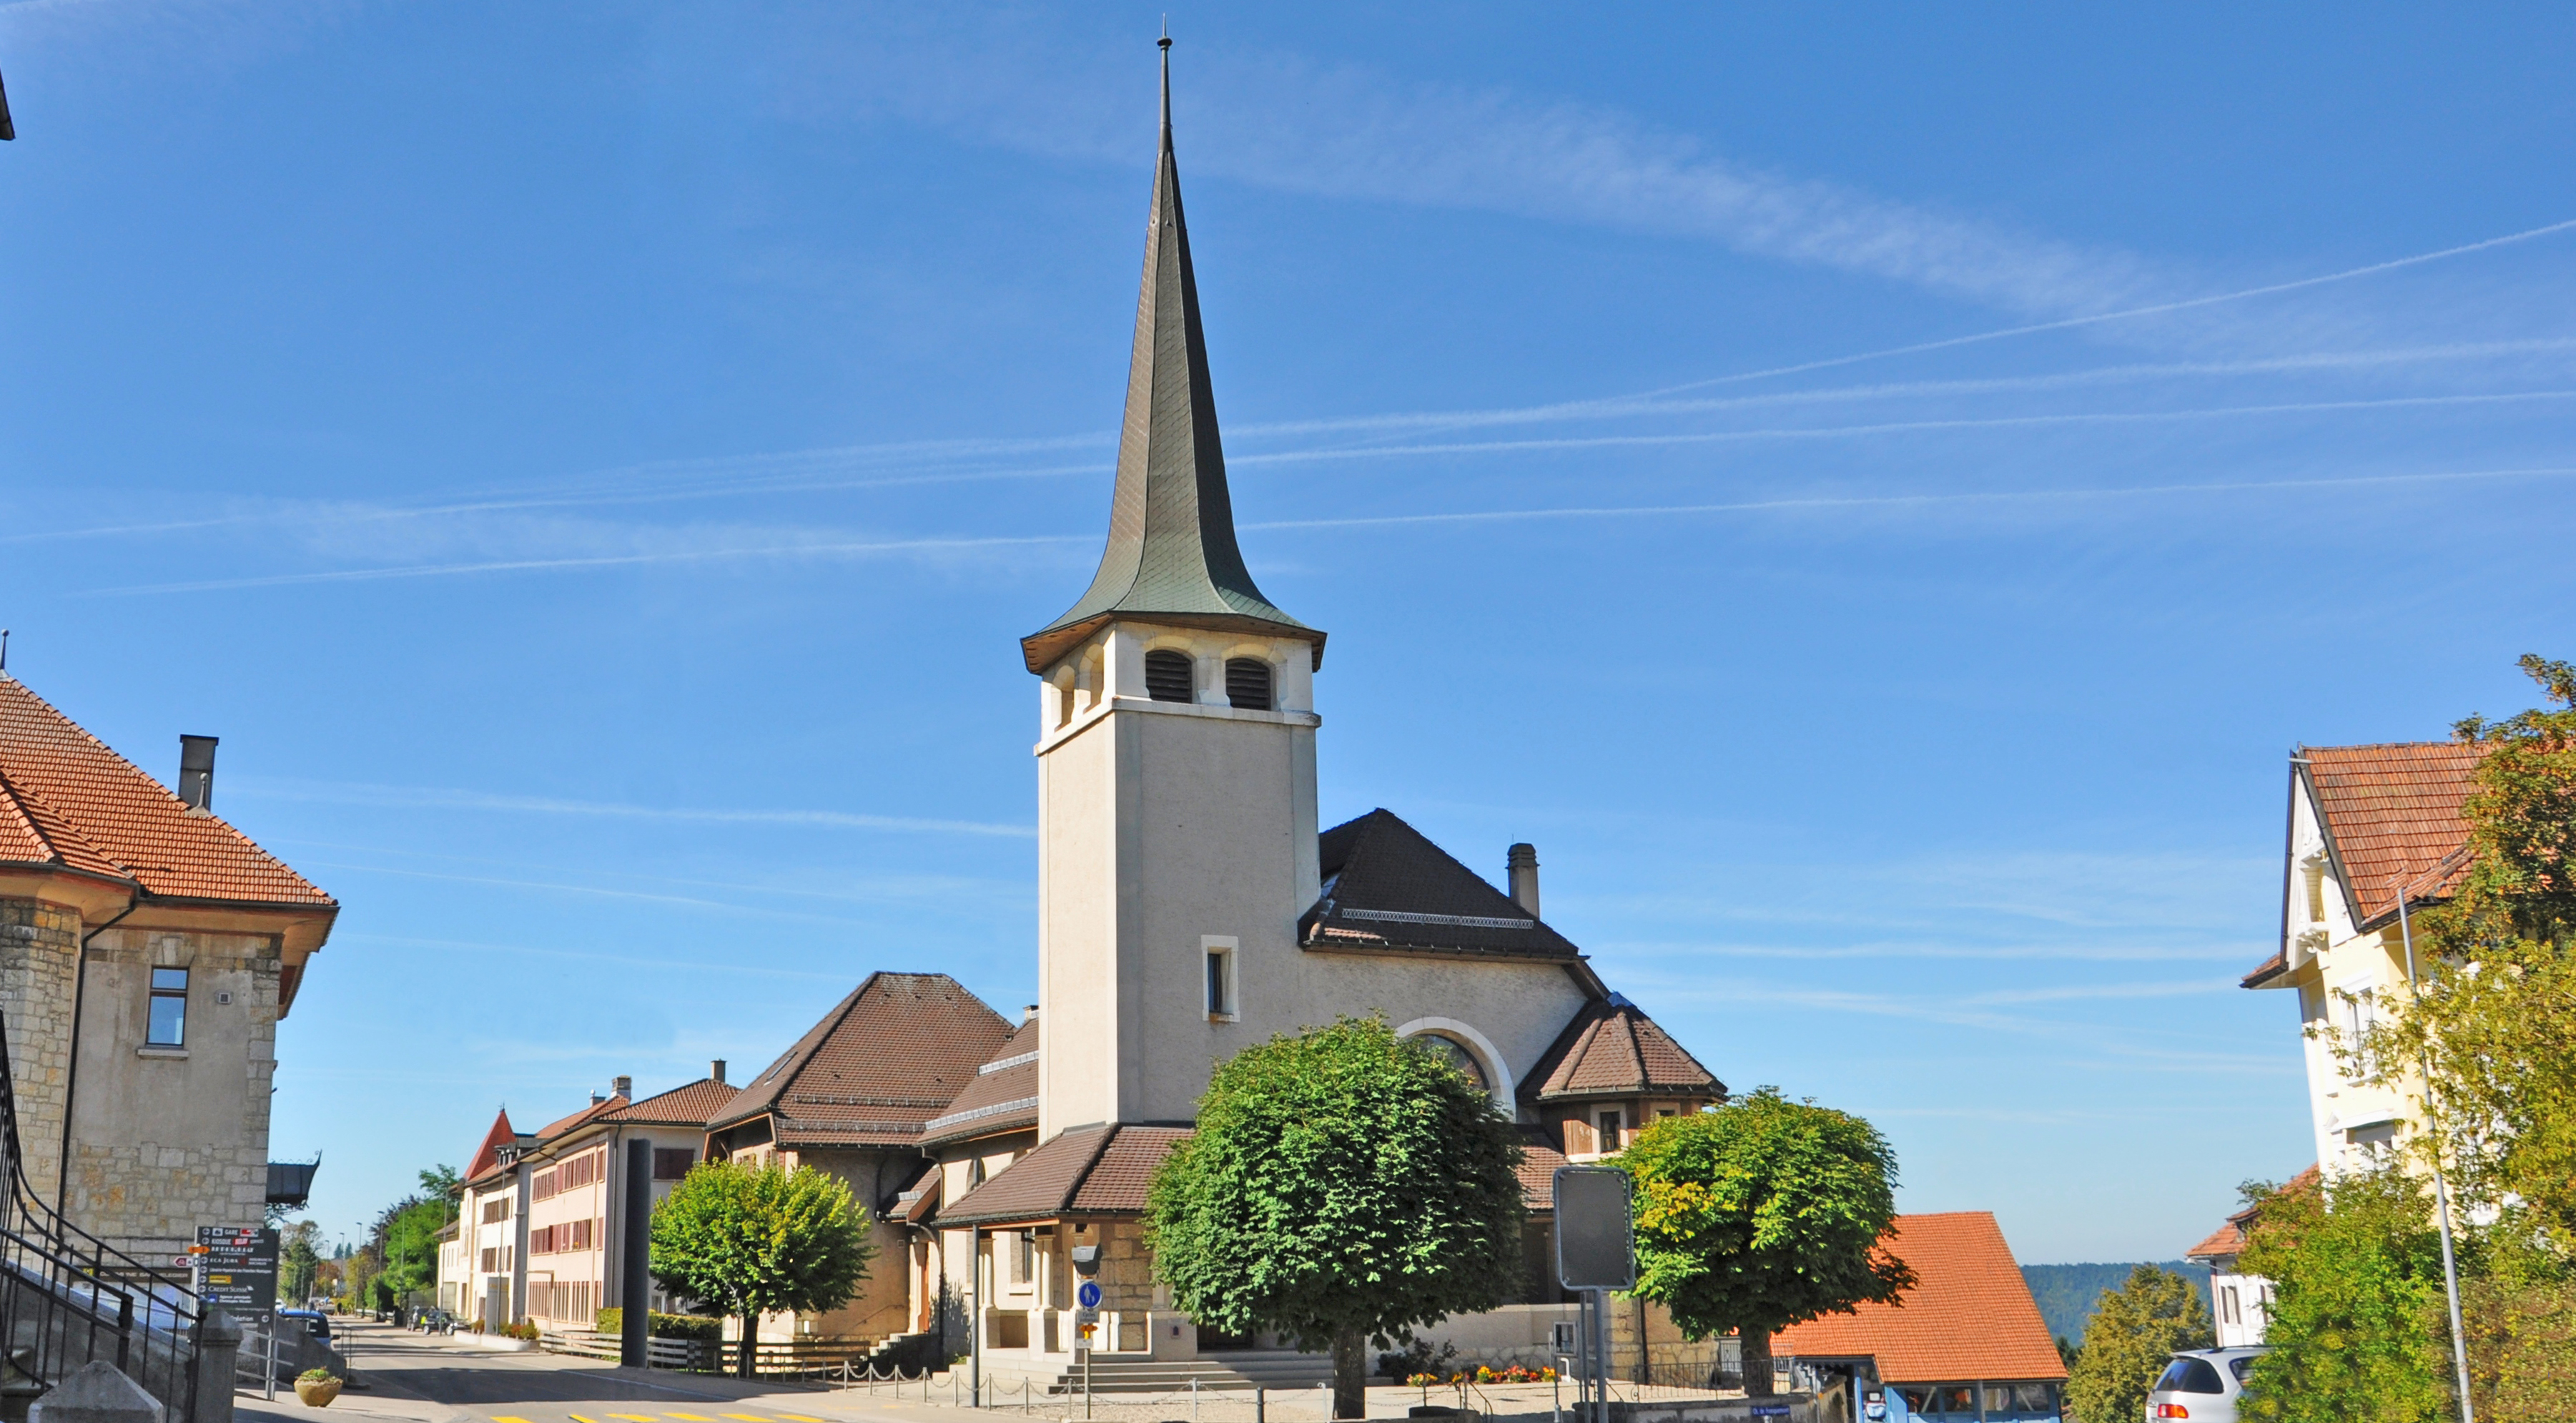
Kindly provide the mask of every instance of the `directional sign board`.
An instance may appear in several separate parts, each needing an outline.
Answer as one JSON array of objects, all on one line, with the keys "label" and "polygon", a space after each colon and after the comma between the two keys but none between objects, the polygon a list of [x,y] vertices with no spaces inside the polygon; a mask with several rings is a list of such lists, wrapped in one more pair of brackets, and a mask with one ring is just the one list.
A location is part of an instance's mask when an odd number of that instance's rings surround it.
[{"label": "directional sign board", "polygon": [[1095,1281],[1085,1280],[1077,1292],[1078,1305],[1083,1309],[1090,1310],[1098,1308],[1103,1296],[1101,1286]]},{"label": "directional sign board", "polygon": [[262,1313],[275,1306],[279,1256],[279,1233],[274,1229],[257,1227],[200,1226],[197,1241],[202,1248],[205,1299],[233,1310]]},{"label": "directional sign board", "polygon": [[1568,1289],[1630,1290],[1635,1285],[1632,1227],[1631,1179],[1626,1171],[1613,1167],[1557,1167],[1553,1177],[1558,1264],[1561,1284]]}]

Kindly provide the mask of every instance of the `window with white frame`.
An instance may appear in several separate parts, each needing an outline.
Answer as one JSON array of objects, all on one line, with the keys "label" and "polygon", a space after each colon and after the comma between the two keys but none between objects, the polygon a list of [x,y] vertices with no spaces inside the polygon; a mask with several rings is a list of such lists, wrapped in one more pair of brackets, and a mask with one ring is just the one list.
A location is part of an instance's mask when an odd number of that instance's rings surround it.
[{"label": "window with white frame", "polygon": [[2354,985],[2340,990],[2338,996],[2342,1008],[2344,1047],[2352,1056],[2347,1075],[2356,1078],[2367,1075],[2370,1069],[2368,1054],[2368,1038],[2376,1023],[2375,988],[2365,985]]},{"label": "window with white frame", "polygon": [[1239,1014],[1238,958],[1239,940],[1232,936],[1204,935],[1201,945],[1204,962],[1204,1004],[1207,1017],[1212,1021],[1235,1021]]}]

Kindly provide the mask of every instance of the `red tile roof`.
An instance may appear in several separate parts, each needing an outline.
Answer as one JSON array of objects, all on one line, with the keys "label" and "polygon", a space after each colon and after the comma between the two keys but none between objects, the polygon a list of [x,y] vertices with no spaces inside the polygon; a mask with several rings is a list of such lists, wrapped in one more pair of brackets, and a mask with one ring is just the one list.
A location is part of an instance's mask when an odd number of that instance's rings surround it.
[{"label": "red tile roof", "polygon": [[966,1194],[940,1215],[946,1226],[1046,1221],[1068,1215],[1131,1215],[1143,1212],[1152,1176],[1175,1144],[1190,1135],[1190,1129],[1114,1124],[1073,1129],[1058,1134]]},{"label": "red tile roof", "polygon": [[702,1126],[722,1110],[737,1094],[739,1089],[711,1078],[703,1078],[686,1085],[620,1106],[601,1115],[597,1120],[604,1122]]},{"label": "red tile roof", "polygon": [[[2183,1254],[2184,1259],[2199,1262],[2241,1255],[2246,1239],[2245,1232],[2259,1209],[2249,1206],[2230,1215],[2222,1226]],[[2319,1168],[2312,1165],[2283,1185],[2282,1192],[2289,1193],[2315,1189],[2322,1182]]]},{"label": "red tile roof", "polygon": [[497,1166],[500,1150],[515,1143],[516,1135],[506,1114],[506,1108],[497,1113],[494,1123],[472,1157],[463,1177],[469,1181],[477,1179]]},{"label": "red tile roof", "polygon": [[2439,898],[2455,887],[2466,866],[2467,830],[2459,811],[2471,789],[2470,776],[2488,748],[2479,743],[2451,741],[2301,748],[2302,776],[2310,785],[2358,927],[2367,930],[2394,916],[2399,887],[2407,886],[2414,898]]},{"label": "red tile roof", "polygon": [[1851,1315],[1832,1315],[1785,1329],[1773,1341],[1774,1356],[1875,1357],[1881,1380],[1890,1383],[2063,1380],[2067,1375],[2023,1276],[1991,1212],[1960,1212],[1898,1216],[1888,1249],[1913,1267],[1919,1282],[1898,1305],[1863,1304]]},{"label": "red tile roof", "polygon": [[1526,1102],[1614,1095],[1667,1094],[1718,1100],[1725,1098],[1726,1086],[1628,1000],[1614,994],[1609,1002],[1586,1004],[1524,1078],[1521,1094]]},{"label": "red tile roof", "polygon": [[783,1055],[747,1085],[708,1122],[711,1131],[765,1115],[771,1118],[774,1139],[784,1146],[917,1145],[927,1121],[942,1114],[1014,1030],[1008,1022],[946,974],[873,973]]},{"label": "red tile roof", "polygon": [[1532,1211],[1553,1212],[1553,1177],[1556,1169],[1568,1164],[1567,1159],[1548,1136],[1544,1127],[1525,1126],[1520,1129],[1524,1157],[1517,1171],[1525,1207]]},{"label": "red tile roof", "polygon": [[625,1097],[611,1097],[603,1100],[593,1102],[576,1112],[546,1125],[533,1134],[536,1141],[540,1143],[552,1141],[628,1103]]},{"label": "red tile roof", "polygon": [[[52,862],[135,881],[153,896],[337,910],[336,901],[217,816],[193,812],[171,792],[12,678],[0,677],[0,779],[8,787],[0,802],[0,857]],[[55,853],[43,854],[37,840]]]}]

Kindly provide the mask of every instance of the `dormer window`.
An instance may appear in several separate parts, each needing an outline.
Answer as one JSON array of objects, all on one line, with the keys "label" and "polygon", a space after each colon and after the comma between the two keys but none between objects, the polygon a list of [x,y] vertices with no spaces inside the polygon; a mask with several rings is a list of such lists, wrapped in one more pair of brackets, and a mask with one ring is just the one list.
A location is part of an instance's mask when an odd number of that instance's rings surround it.
[{"label": "dormer window", "polygon": [[1194,700],[1193,658],[1185,652],[1162,649],[1146,652],[1144,659],[1144,677],[1149,698],[1156,701],[1188,703]]},{"label": "dormer window", "polygon": [[1226,664],[1226,685],[1230,704],[1234,709],[1273,710],[1272,671],[1269,662],[1260,659],[1240,657],[1229,659]]}]

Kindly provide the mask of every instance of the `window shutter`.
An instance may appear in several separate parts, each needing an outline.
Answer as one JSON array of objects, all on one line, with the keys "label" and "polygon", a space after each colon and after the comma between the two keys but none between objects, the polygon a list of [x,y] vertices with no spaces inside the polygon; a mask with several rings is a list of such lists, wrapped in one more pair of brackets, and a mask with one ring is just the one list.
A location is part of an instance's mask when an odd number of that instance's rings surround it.
[{"label": "window shutter", "polygon": [[1146,685],[1150,699],[1158,701],[1189,702],[1194,701],[1193,662],[1188,654],[1170,650],[1154,650],[1146,653],[1144,661]]},{"label": "window shutter", "polygon": [[1251,658],[1233,658],[1226,663],[1226,683],[1230,705],[1238,709],[1273,710],[1272,670],[1268,662]]}]

